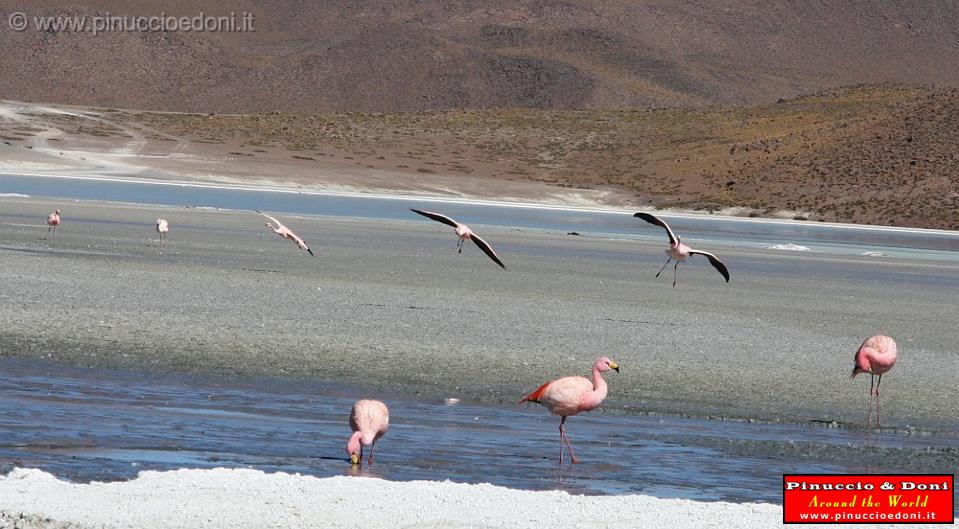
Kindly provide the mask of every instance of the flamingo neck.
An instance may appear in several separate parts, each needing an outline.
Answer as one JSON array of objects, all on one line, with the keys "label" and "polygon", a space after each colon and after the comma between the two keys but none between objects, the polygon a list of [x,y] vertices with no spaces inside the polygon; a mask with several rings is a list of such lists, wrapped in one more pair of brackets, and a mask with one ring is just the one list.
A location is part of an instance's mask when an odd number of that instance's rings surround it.
[{"label": "flamingo neck", "polygon": [[361,450],[362,435],[362,431],[355,431],[352,435],[348,443],[347,450],[350,455],[354,454],[359,454]]},{"label": "flamingo neck", "polygon": [[592,393],[594,398],[601,402],[606,397],[608,390],[607,384],[600,371],[597,367],[594,367],[592,375],[593,377],[593,389]]}]

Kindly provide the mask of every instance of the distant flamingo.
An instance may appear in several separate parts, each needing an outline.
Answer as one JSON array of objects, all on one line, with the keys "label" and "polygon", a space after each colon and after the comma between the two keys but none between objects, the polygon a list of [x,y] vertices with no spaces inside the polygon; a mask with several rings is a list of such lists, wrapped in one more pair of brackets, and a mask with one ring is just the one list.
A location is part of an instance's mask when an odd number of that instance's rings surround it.
[{"label": "distant flamingo", "polygon": [[682,243],[680,237],[675,235],[667,223],[663,220],[651,214],[638,212],[633,215],[649,223],[663,227],[666,231],[670,242],[670,248],[665,251],[668,257],[666,262],[655,277],[659,277],[664,269],[671,261],[675,259],[673,288],[677,284],[678,264],[683,261],[691,255],[699,254],[707,257],[710,263],[725,279],[728,284],[730,277],[727,268],[715,255],[704,251],[696,250]]},{"label": "distant flamingo", "polygon": [[277,225],[275,226],[270,223],[266,223],[265,226],[271,228],[278,236],[292,241],[301,249],[305,249],[310,255],[315,257],[311,249],[307,245],[305,241],[284,225],[275,218],[266,214],[259,210],[254,210],[258,213],[262,215]]},{"label": "distant flamingo", "polygon": [[167,220],[160,218],[158,218],[156,222],[156,231],[159,233],[161,244],[165,244],[165,235],[169,230],[169,225]]},{"label": "distant flamingo", "polygon": [[48,216],[46,221],[48,225],[48,232],[51,233],[51,239],[55,238],[55,233],[56,227],[60,225],[61,221],[61,214],[59,209],[56,209],[54,213],[53,213]]},{"label": "distant flamingo", "polygon": [[467,240],[471,240],[491,259],[500,266],[505,269],[506,267],[489,244],[473,232],[467,225],[459,223],[449,217],[436,213],[415,209],[411,209],[411,211],[431,219],[453,227],[458,239],[458,253],[462,253],[463,244]]},{"label": "distant flamingo", "polygon": [[583,411],[589,411],[599,406],[607,394],[607,385],[601,374],[612,369],[619,372],[617,363],[604,356],[596,360],[592,369],[592,381],[584,377],[578,376],[568,376],[546,383],[519,401],[521,403],[526,401],[539,403],[547,407],[551,413],[562,417],[559,429],[560,433],[560,465],[563,461],[563,448],[564,442],[568,449],[572,463],[580,462],[575,456],[569,440],[565,432],[565,422],[568,416],[575,415]]},{"label": "distant flamingo", "polygon": [[[877,414],[877,428],[881,428],[880,417],[879,387],[881,383],[882,375],[892,369],[897,359],[897,347],[895,342],[892,338],[882,335],[876,335],[866,339],[859,348],[854,357],[854,367],[849,378],[854,378],[861,373],[869,373],[871,377],[869,410],[867,416],[867,429],[871,427],[871,414],[873,395],[875,395]],[[878,382],[874,379],[878,375]]]},{"label": "distant flamingo", "polygon": [[350,417],[350,425],[353,432],[347,446],[347,451],[350,456],[351,464],[358,465],[362,459],[363,445],[370,445],[371,449],[368,461],[369,466],[374,464],[374,458],[375,442],[385,434],[389,426],[389,414],[387,406],[381,401],[364,399],[358,401],[353,405]]}]

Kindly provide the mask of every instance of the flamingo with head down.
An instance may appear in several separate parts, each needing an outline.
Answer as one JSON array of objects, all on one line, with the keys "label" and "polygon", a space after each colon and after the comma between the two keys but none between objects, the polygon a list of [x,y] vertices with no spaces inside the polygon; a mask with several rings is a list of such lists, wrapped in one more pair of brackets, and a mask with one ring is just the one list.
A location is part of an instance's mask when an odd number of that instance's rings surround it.
[{"label": "flamingo with head down", "polygon": [[59,209],[55,209],[55,211],[47,217],[48,231],[51,235],[52,240],[55,236],[55,232],[56,228],[60,225],[61,221],[61,213]]},{"label": "flamingo with head down", "polygon": [[156,230],[159,235],[161,244],[165,245],[166,240],[165,236],[169,229],[169,224],[167,220],[160,218],[156,219]]},{"label": "flamingo with head down", "polygon": [[[854,378],[861,373],[869,373],[871,377],[869,410],[867,416],[867,430],[871,425],[871,413],[873,396],[875,396],[877,415],[877,428],[881,428],[880,419],[879,386],[881,383],[882,375],[892,369],[897,359],[897,345],[892,338],[882,335],[876,335],[866,339],[861,345],[854,356],[854,366],[849,378]],[[875,380],[878,374],[878,381]]]},{"label": "flamingo with head down", "polygon": [[389,412],[387,407],[383,402],[376,400],[363,399],[356,402],[352,408],[349,421],[353,433],[347,445],[347,451],[353,465],[358,465],[362,459],[363,446],[367,445],[371,447],[368,464],[373,466],[374,458],[375,442],[385,434],[389,426]]}]

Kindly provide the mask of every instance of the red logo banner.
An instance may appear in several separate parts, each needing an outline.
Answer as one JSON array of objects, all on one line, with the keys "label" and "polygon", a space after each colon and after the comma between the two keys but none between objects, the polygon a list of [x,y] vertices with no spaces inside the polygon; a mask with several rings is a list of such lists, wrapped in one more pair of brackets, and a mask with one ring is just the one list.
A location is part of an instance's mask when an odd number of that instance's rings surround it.
[{"label": "red logo banner", "polygon": [[897,474],[830,474],[790,475],[783,475],[784,496],[783,505],[783,523],[917,523],[950,524],[954,522],[954,475],[944,474],[901,475]]}]

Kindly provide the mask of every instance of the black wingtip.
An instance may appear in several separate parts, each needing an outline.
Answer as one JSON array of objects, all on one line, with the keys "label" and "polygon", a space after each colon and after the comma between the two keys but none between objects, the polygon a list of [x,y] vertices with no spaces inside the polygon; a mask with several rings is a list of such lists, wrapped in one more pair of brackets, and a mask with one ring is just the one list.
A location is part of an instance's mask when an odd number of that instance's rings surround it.
[{"label": "black wingtip", "polygon": [[315,256],[312,250],[311,249],[307,249],[308,253],[312,256],[315,257]]}]

